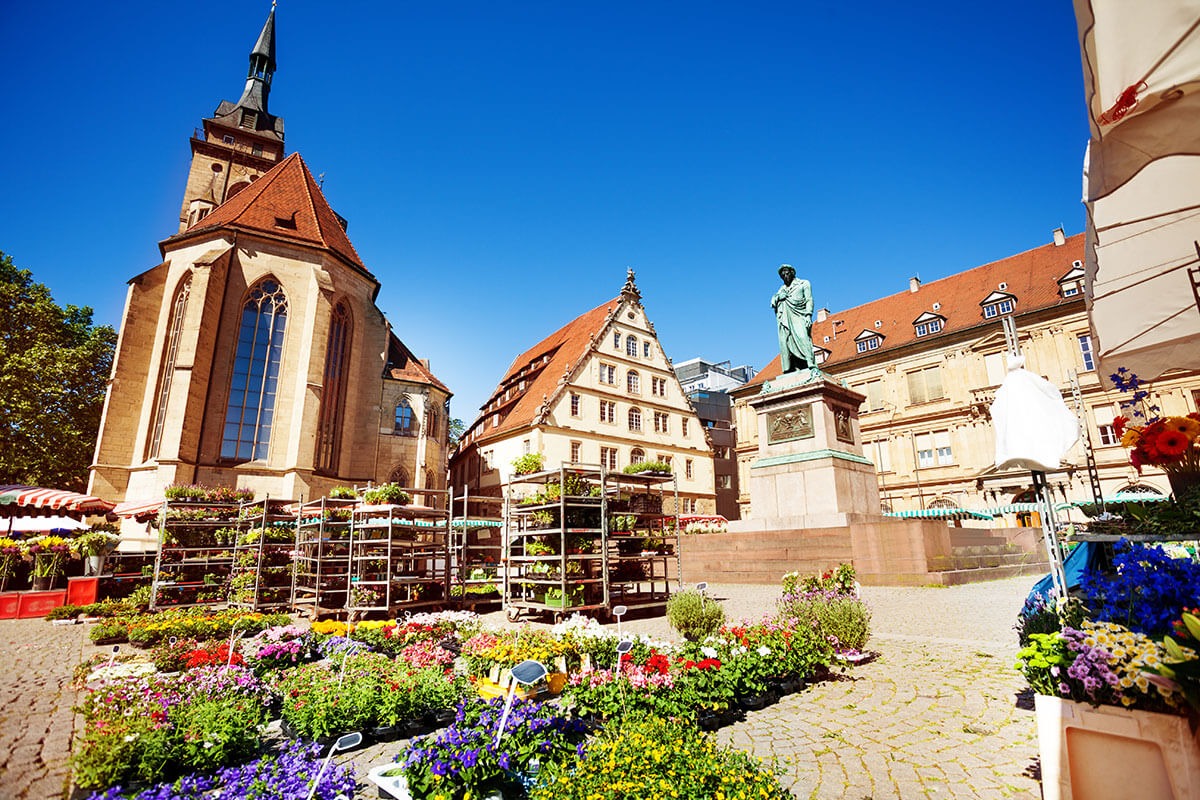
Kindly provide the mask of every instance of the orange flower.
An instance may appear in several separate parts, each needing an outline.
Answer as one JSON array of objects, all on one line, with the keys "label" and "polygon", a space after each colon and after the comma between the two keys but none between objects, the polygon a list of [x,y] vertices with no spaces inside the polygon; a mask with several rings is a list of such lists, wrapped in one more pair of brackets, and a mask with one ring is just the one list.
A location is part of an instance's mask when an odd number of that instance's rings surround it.
[{"label": "orange flower", "polygon": [[1171,417],[1165,420],[1164,425],[1167,430],[1177,431],[1187,437],[1189,441],[1195,440],[1200,431],[1200,422],[1188,417]]}]

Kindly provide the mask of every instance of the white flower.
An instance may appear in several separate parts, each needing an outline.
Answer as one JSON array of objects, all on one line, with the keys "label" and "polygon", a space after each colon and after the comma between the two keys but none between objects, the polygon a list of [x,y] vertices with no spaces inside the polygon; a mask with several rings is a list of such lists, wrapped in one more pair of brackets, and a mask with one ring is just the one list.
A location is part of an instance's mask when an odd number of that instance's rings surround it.
[{"label": "white flower", "polygon": [[714,648],[705,646],[701,648],[701,652],[705,657],[710,658],[716,658],[719,652]]},{"label": "white flower", "polygon": [[132,742],[138,738],[138,734],[134,733],[135,734],[129,734],[124,737],[124,742]]},{"label": "white flower", "polygon": [[766,656],[771,653],[770,649],[766,645],[762,645],[757,648],[758,655],[762,656]]}]

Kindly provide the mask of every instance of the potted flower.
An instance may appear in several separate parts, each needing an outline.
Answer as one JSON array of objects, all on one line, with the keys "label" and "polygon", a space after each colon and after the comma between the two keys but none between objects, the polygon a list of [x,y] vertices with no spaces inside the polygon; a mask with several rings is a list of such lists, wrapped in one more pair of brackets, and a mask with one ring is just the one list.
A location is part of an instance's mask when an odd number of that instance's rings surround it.
[{"label": "potted flower", "polygon": [[1149,395],[1144,383],[1133,373],[1122,367],[1110,377],[1115,387],[1122,392],[1130,395],[1130,399],[1122,402],[1121,407],[1129,414],[1114,417],[1114,431],[1125,447],[1130,449],[1130,463],[1140,472],[1145,465],[1159,467],[1166,472],[1176,499],[1180,500],[1184,494],[1200,489],[1200,414],[1194,412],[1183,416],[1162,417],[1157,414],[1157,406],[1147,406]]},{"label": "potted flower", "polygon": [[513,471],[513,475],[523,475],[532,474],[541,471],[544,466],[544,456],[540,453],[527,453],[518,457],[511,462]]},{"label": "potted flower", "polygon": [[70,544],[62,537],[51,535],[44,535],[26,541],[24,550],[26,560],[32,560],[33,590],[44,591],[52,587],[55,579],[65,572],[66,563],[71,554]]},{"label": "potted flower", "polygon": [[115,550],[120,539],[119,535],[104,527],[96,526],[89,531],[76,538],[72,543],[75,551],[79,556],[86,559],[87,569],[86,574],[93,575],[100,575],[103,571],[103,567],[106,556]]},{"label": "potted flower", "polygon": [[366,490],[363,495],[364,502],[370,505],[408,505],[411,501],[411,496],[396,483],[385,483]]},{"label": "potted flower", "polygon": [[0,592],[6,585],[8,580],[16,573],[17,567],[23,556],[23,549],[20,543],[12,539],[0,537]]}]

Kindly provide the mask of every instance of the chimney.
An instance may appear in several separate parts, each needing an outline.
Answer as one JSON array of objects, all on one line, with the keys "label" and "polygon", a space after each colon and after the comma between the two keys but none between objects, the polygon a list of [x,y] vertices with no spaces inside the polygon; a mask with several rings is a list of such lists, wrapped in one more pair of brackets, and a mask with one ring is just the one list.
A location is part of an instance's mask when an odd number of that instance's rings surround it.
[{"label": "chimney", "polygon": [[1053,241],[1055,246],[1063,246],[1065,243],[1065,234],[1064,229],[1060,226],[1053,231]]},{"label": "chimney", "polygon": [[921,283],[919,277],[914,276],[910,278],[909,285],[909,289],[910,293],[915,293],[919,290]]},{"label": "chimney", "polygon": [[828,308],[823,307],[817,310],[816,319],[817,322],[824,322],[828,318],[829,312]]}]

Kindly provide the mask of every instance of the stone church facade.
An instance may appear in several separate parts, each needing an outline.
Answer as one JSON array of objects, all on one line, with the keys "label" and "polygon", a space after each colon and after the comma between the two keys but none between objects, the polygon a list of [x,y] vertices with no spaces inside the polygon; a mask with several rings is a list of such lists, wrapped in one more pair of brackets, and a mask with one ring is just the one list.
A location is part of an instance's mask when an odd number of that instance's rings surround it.
[{"label": "stone church facade", "polygon": [[179,232],[159,244],[163,262],[131,279],[88,491],[112,501],[161,499],[165,486],[191,483],[253,489],[257,497],[308,499],[324,496],[332,486],[394,480],[410,488],[446,488],[449,391],[395,334],[374,301],[381,285],[350,244],[343,219],[333,211],[299,154],[283,155],[283,120],[270,114],[267,102],[275,65],[274,9],[251,53],[245,89],[238,103],[224,101],[204,124],[204,138],[192,138],[192,163],[181,208]]}]

